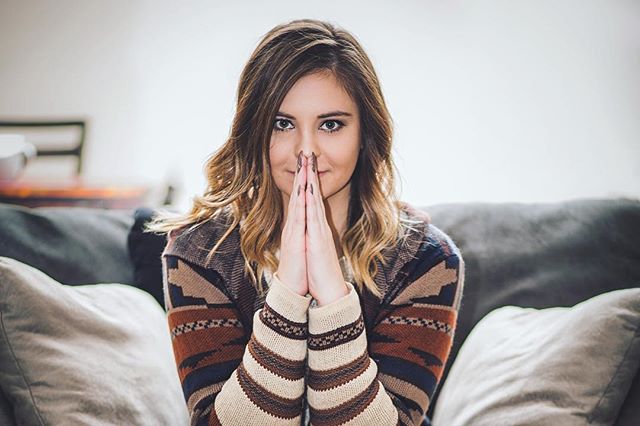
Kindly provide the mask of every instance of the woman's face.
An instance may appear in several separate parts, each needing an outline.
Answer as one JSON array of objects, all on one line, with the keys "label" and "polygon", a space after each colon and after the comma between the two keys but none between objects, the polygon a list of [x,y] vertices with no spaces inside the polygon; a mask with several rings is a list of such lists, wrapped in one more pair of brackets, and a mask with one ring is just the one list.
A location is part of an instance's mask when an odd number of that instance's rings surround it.
[{"label": "woman's face", "polygon": [[270,164],[275,183],[283,194],[286,203],[291,193],[297,161],[297,155],[301,150],[311,161],[311,152],[316,154],[320,182],[323,199],[348,203],[351,178],[358,159],[360,144],[360,119],[357,105],[343,89],[332,73],[322,72],[308,75],[299,79],[286,95],[277,113],[273,126],[270,147]]}]

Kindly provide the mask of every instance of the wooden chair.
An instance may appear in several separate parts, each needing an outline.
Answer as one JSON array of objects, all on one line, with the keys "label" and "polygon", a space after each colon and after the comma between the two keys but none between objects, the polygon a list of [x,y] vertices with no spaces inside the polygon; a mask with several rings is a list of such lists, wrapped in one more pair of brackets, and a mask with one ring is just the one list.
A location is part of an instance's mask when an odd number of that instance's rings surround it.
[{"label": "wooden chair", "polygon": [[19,133],[25,130],[30,133],[49,132],[66,128],[72,129],[78,128],[77,137],[72,140],[66,141],[56,141],[53,146],[49,141],[46,147],[33,140],[29,139],[28,134],[26,140],[36,146],[37,152],[36,157],[65,157],[72,156],[77,158],[77,165],[75,171],[76,176],[80,176],[82,172],[82,159],[87,127],[87,119],[67,120],[4,120],[0,119],[0,133]]}]

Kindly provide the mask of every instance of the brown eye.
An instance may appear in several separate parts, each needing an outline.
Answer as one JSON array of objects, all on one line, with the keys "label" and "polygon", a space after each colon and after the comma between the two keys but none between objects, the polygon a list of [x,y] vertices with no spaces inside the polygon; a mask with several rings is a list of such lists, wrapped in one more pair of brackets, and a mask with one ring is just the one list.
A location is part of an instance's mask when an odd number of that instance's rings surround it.
[{"label": "brown eye", "polygon": [[323,123],[323,125],[328,125],[326,129],[329,133],[335,132],[340,130],[341,128],[345,126],[344,123],[338,120],[328,120]]},{"label": "brown eye", "polygon": [[280,124],[285,123],[289,123],[289,120],[283,119],[279,118],[281,119],[276,119],[274,122],[274,130],[279,131],[285,131],[290,129],[288,128],[283,128],[277,125]]}]

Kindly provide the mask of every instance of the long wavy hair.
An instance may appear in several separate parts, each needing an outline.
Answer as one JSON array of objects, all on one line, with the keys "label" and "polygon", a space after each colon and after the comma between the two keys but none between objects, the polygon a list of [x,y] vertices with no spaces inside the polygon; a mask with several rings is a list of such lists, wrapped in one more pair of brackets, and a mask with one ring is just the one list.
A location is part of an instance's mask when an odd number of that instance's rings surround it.
[{"label": "long wavy hair", "polygon": [[369,58],[356,38],[347,31],[328,22],[312,19],[299,19],[278,25],[266,33],[255,49],[242,72],[237,90],[237,104],[230,135],[224,144],[207,159],[204,168],[208,186],[202,196],[195,196],[189,212],[181,215],[160,208],[146,226],[146,232],[167,233],[174,229],[189,226],[188,232],[220,214],[228,214],[230,226],[208,254],[207,262],[225,238],[240,224],[240,248],[245,259],[244,272],[249,275],[257,292],[263,294],[262,279],[265,269],[277,271],[278,260],[275,254],[280,246],[281,231],[284,225],[284,208],[281,194],[272,177],[269,159],[269,149],[275,117],[284,97],[299,78],[316,72],[331,71],[359,108],[362,149],[352,176],[347,228],[340,240],[343,253],[352,267],[355,284],[361,292],[364,284],[377,298],[382,296],[373,279],[378,271],[375,258],[387,265],[381,250],[397,245],[407,236],[412,224],[420,223],[401,214],[402,205],[395,191],[395,164],[392,158],[392,143],[393,123],[385,102],[377,75]]}]

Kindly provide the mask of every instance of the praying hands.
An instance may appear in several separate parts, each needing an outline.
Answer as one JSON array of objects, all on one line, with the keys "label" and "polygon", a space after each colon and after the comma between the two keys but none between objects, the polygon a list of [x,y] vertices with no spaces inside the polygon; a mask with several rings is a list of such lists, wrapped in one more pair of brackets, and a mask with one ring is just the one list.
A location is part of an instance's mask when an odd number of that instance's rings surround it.
[{"label": "praying hands", "polygon": [[276,273],[279,280],[292,290],[301,295],[311,294],[319,306],[324,306],[348,294],[349,289],[345,283],[335,246],[332,232],[327,220],[318,173],[317,160],[314,152],[309,160],[300,151],[288,208],[288,212],[281,238],[280,263]]}]

